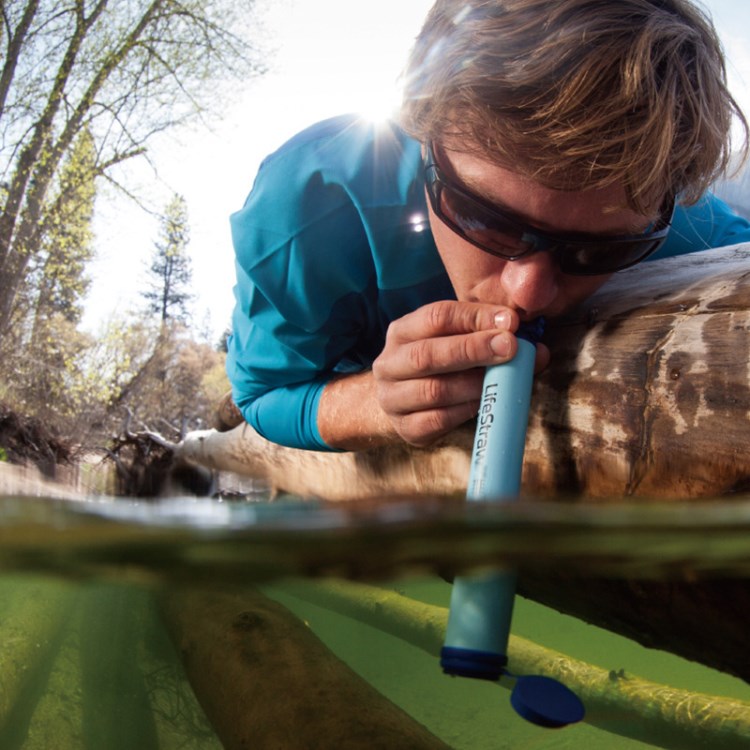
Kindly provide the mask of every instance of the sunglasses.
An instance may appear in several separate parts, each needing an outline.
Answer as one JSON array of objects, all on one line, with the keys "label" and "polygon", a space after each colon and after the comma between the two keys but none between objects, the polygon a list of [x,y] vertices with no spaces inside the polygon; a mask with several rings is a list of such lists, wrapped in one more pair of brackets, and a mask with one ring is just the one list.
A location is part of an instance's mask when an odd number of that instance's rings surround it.
[{"label": "sunglasses", "polygon": [[595,236],[587,234],[567,234],[556,236],[542,232],[470,192],[448,179],[437,164],[433,144],[427,141],[425,149],[424,170],[426,187],[432,209],[436,216],[454,232],[481,250],[506,260],[513,261],[540,251],[552,252],[563,273],[573,275],[595,275],[608,274],[628,268],[640,262],[658,250],[668,235],[674,209],[674,197],[667,198],[662,206],[659,217],[644,234],[632,235]]}]

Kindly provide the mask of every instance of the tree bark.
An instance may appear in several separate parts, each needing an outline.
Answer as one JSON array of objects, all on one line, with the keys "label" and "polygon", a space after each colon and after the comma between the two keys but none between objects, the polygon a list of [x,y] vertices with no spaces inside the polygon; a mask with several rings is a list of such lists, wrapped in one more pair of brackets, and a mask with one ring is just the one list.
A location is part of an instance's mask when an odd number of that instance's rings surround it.
[{"label": "tree bark", "polygon": [[75,28],[68,42],[64,57],[57,71],[43,112],[33,126],[33,134],[22,151],[12,177],[4,210],[0,216],[0,334],[5,332],[10,323],[14,303],[34,251],[34,245],[47,191],[65,149],[71,143],[76,131],[72,133],[70,120],[66,125],[63,137],[53,146],[53,124],[64,99],[64,92],[87,33],[106,6],[106,2],[100,2],[89,16],[85,17],[80,6],[75,13],[76,19]]},{"label": "tree bark", "polygon": [[553,365],[537,381],[526,449],[525,489],[529,492],[575,493],[597,498],[635,496],[682,500],[733,493],[747,488],[750,477],[750,454],[744,449],[750,438],[750,248],[744,245],[643,264],[616,277],[571,318],[556,322],[550,331]]},{"label": "tree bark", "polygon": [[0,74],[0,118],[2,118],[9,93],[19,60],[21,50],[25,42],[32,22],[39,6],[39,0],[29,0],[25,6],[23,15],[16,28],[7,28],[8,40],[5,52],[3,68]]}]

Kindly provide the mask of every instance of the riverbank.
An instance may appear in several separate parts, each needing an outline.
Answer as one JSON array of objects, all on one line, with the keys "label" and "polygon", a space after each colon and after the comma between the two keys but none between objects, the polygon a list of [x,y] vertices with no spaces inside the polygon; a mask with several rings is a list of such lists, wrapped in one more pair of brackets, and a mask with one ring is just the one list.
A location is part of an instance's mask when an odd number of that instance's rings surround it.
[{"label": "riverbank", "polygon": [[43,421],[37,418],[19,413],[7,404],[0,402],[0,494],[21,496],[50,497],[61,499],[80,499],[94,495],[104,495],[111,496],[117,494],[114,464],[107,459],[107,453],[104,447],[97,450],[72,443],[62,437]]},{"label": "riverbank", "polygon": [[22,415],[18,413],[6,404],[0,402],[0,462],[24,466],[35,466],[43,475],[54,479],[58,466],[73,465],[75,452],[74,447],[64,441],[39,419]]}]

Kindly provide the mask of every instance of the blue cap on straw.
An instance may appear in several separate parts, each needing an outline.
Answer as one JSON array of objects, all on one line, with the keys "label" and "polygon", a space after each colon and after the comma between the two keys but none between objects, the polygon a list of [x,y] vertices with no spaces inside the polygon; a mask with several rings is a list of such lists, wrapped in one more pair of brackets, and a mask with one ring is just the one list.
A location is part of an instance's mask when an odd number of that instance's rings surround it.
[{"label": "blue cap on straw", "polygon": [[518,676],[516,684],[511,694],[511,704],[515,711],[524,719],[539,726],[550,728],[560,728],[581,721],[585,714],[584,705],[576,694],[564,685],[553,678],[537,675]]}]

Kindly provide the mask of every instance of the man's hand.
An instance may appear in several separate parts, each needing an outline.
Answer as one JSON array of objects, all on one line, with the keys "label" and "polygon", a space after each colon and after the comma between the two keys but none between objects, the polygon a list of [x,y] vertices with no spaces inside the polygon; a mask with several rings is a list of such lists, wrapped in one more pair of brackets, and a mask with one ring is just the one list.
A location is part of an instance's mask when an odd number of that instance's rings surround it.
[{"label": "man's hand", "polygon": [[[355,449],[400,439],[416,446],[427,446],[476,415],[479,407],[485,367],[511,360],[518,350],[514,333],[520,324],[517,313],[507,308],[482,303],[442,301],[424,306],[390,324],[383,351],[373,364],[372,372],[343,377],[331,382],[325,389],[319,411],[319,428],[324,439],[333,447]],[[549,354],[547,348],[540,344],[537,348],[537,371],[547,365]]]},{"label": "man's hand", "polygon": [[408,443],[424,447],[476,415],[479,407],[485,367],[511,360],[517,352],[517,342],[513,333],[519,326],[518,314],[510,309],[487,304],[450,301],[442,301],[422,307],[391,324],[383,351],[372,366],[377,400],[399,436]]}]

